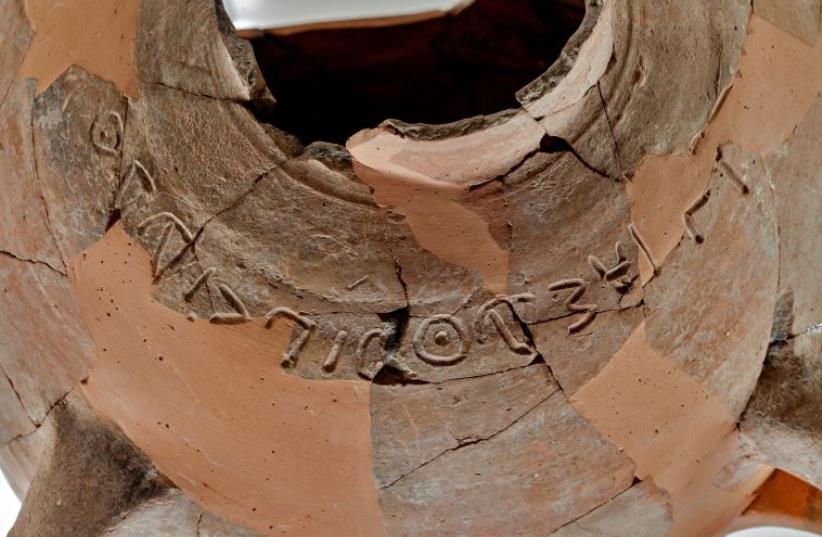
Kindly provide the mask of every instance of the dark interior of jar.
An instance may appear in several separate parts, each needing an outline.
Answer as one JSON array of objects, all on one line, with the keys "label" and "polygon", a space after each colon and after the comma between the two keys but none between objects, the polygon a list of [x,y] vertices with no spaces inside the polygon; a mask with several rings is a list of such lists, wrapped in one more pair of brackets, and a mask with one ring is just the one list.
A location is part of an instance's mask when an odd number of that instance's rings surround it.
[{"label": "dark interior of jar", "polygon": [[341,143],[357,131],[375,126],[385,119],[393,118],[412,123],[445,123],[477,115],[488,114],[519,106],[514,97],[516,91],[543,73],[556,59],[569,38],[581,23],[585,9],[583,0],[478,0],[460,13],[418,22],[367,28],[318,29],[286,35],[264,34],[251,40],[262,72],[278,103],[271,119],[276,126],[297,136],[305,143],[319,140]]}]

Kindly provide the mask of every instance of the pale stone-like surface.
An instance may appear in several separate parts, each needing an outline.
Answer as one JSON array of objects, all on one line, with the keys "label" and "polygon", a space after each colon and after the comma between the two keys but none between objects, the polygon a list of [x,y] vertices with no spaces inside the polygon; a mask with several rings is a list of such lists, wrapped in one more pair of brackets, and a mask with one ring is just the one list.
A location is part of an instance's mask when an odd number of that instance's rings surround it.
[{"label": "pale stone-like surface", "polygon": [[[612,31],[592,26],[591,34],[601,41],[600,47],[613,49],[613,59],[599,79],[575,86],[580,90],[590,86],[583,96],[543,119],[540,108],[532,105],[534,90],[527,88],[518,95],[525,108],[542,120],[547,132],[565,138],[589,166],[612,177],[630,176],[645,156],[688,151],[694,139],[705,127],[717,101],[730,84],[741,52],[750,12],[750,3],[734,0],[724,0],[718,3],[702,0],[683,6],[647,0],[634,0],[622,2],[606,2],[598,16],[612,19]],[[598,73],[598,56],[592,51],[569,56],[588,67],[589,72]],[[562,86],[555,83],[546,86],[542,91],[553,90]]]},{"label": "pale stone-like surface", "polygon": [[450,451],[380,491],[381,504],[386,513],[385,522],[390,535],[441,536],[445,535],[542,536],[570,522],[609,500],[629,487],[632,481],[634,466],[613,444],[601,438],[590,424],[574,410],[562,393],[556,392],[517,421],[491,438]]},{"label": "pale stone-like surface", "polygon": [[483,284],[482,276],[478,271],[452,263],[423,248],[417,241],[413,231],[403,216],[391,211],[386,211],[388,245],[400,271],[398,275],[404,285],[410,314],[419,316],[458,311],[466,302],[468,297],[480,292]]},{"label": "pale stone-like surface", "polygon": [[[294,170],[298,163],[293,162],[289,173],[278,169],[260,178],[251,193],[209,223],[197,244],[198,255],[205,265],[221,267],[221,275],[241,296],[246,297],[251,313],[262,317],[273,306],[287,306],[302,312],[314,313],[386,313],[406,306],[406,301],[390,250],[384,243],[386,228],[384,217],[373,204],[327,195],[301,179],[297,172],[313,175],[314,182],[322,179],[310,169]],[[359,285],[352,285],[367,276]]]},{"label": "pale stone-like surface", "polygon": [[142,82],[154,83],[177,88],[195,94],[230,100],[272,99],[257,66],[249,43],[237,37],[230,22],[221,5],[208,0],[196,0],[185,2],[167,2],[163,0],[145,0],[140,3],[141,9],[137,36],[136,61]]},{"label": "pale stone-like surface", "polygon": [[630,335],[643,320],[642,307],[634,307],[624,310],[610,311],[599,315],[595,322],[578,333],[568,336],[565,320],[557,320],[530,326],[536,345],[551,370],[566,393],[573,394],[602,369]]},{"label": "pale stone-like surface", "polygon": [[85,325],[80,317],[80,311],[76,296],[66,277],[39,263],[23,262],[0,254],[0,289],[2,289],[4,314],[0,319],[0,365],[6,373],[28,414],[35,423],[40,423],[45,417],[50,407],[86,375],[87,365],[94,350]]},{"label": "pale stone-like surface", "polygon": [[[13,0],[0,1],[0,24],[20,37],[0,37],[13,53],[0,59],[0,82],[12,88],[0,110],[10,127],[1,132],[0,181],[11,179],[0,207],[6,220],[0,232],[0,288],[10,296],[0,326],[0,362],[10,382],[0,392],[8,410],[0,454],[19,491],[29,486],[36,449],[51,425],[32,431],[35,422],[63,416],[62,396],[82,379],[80,391],[110,423],[78,435],[87,442],[59,464],[47,448],[21,523],[38,535],[165,532],[177,536],[242,537],[247,532],[202,511],[193,502],[262,534],[303,536],[622,535],[693,537],[719,533],[747,504],[774,464],[818,484],[818,272],[815,244],[818,179],[819,51],[791,34],[813,35],[812,21],[786,17],[775,2],[762,2],[749,24],[750,2],[700,0],[688,6],[642,0],[591,2],[589,16],[554,67],[520,94],[522,108],[431,127],[388,121],[340,146],[319,142],[305,146],[265,122],[278,117],[247,44],[236,39],[219,8],[209,0],[125,2],[116,14],[114,3],[67,0],[51,12],[43,0],[27,2],[37,38],[23,72],[38,79],[11,83],[10,70],[31,36]],[[120,459],[89,461],[96,441],[120,428],[181,490],[149,497],[110,498],[103,470],[134,470]],[[70,266],[68,283],[51,231]],[[789,0],[804,14],[818,3]],[[505,2],[503,12],[517,14],[517,2]],[[364,62],[359,54],[338,61]]]},{"label": "pale stone-like surface", "polygon": [[[780,147],[806,115],[822,84],[822,56],[818,47],[813,48],[753,14],[748,27],[748,33],[733,83],[724,98],[716,104],[716,110],[692,154],[678,154],[646,157],[627,186],[631,204],[631,218],[638,232],[642,234],[655,260],[661,264],[685,234],[682,215],[692,202],[705,191],[716,159],[719,146],[731,142],[752,153],[764,156]],[[652,277],[651,266],[642,257],[640,269],[645,283]]]},{"label": "pale stone-like surface", "polygon": [[[357,312],[353,313],[333,313],[309,316],[313,325],[310,329],[310,336],[291,365],[285,366],[287,370],[304,378],[321,379],[344,379],[359,380],[372,377],[379,371],[386,356],[387,339],[376,339],[363,348],[362,344],[370,331],[379,330],[387,334],[395,332],[398,327],[394,321],[385,321],[377,314]],[[300,324],[294,323],[291,338],[295,341],[306,331]],[[336,359],[332,358],[336,352]]]},{"label": "pale stone-like surface", "polygon": [[822,175],[820,171],[819,130],[822,119],[822,100],[817,98],[808,115],[782,147],[765,158],[765,166],[773,191],[779,229],[780,297],[774,312],[771,339],[763,371],[752,399],[749,403],[741,427],[757,446],[763,460],[795,475],[818,487],[822,487],[822,433],[819,416],[822,411],[822,336],[819,329],[822,316],[822,297],[819,286],[821,234],[819,189],[822,185]]},{"label": "pale stone-like surface", "polygon": [[744,153],[734,146],[723,146],[721,159],[703,196],[697,197],[682,218],[688,220],[688,233],[669,257],[661,273],[646,286],[645,296],[648,340],[652,347],[675,362],[678,367],[706,386],[709,391],[722,399],[734,416],[739,416],[754,389],[766,352],[777,290],[779,242],[770,188],[758,156]]},{"label": "pale stone-like surface", "polygon": [[23,0],[3,0],[0,4],[0,48],[4,52],[0,57],[0,108],[5,100],[15,78],[17,71],[23,60],[32,40],[32,32],[25,15]]},{"label": "pale stone-like surface", "polygon": [[468,297],[465,303],[452,314],[441,310],[434,314],[426,316],[411,316],[397,346],[398,359],[411,371],[418,380],[437,382],[453,379],[474,377],[525,366],[533,362],[538,354],[522,321],[527,312],[532,308],[532,304],[507,295],[496,295],[486,290],[480,289]]},{"label": "pale stone-like surface", "polygon": [[[251,531],[242,527],[235,525],[220,518],[207,511],[203,511],[197,528],[199,533],[196,537],[259,537],[260,534]],[[272,529],[276,528],[276,524],[271,524]],[[176,537],[176,535],[169,535],[169,537]]]},{"label": "pale stone-like surface", "polygon": [[785,144],[765,158],[765,165],[774,195],[779,230],[780,298],[774,311],[773,329],[763,371],[740,426],[756,446],[759,459],[798,476],[817,487],[822,487],[822,430],[818,419],[822,408],[822,339],[819,328],[822,317],[822,296],[819,289],[820,243],[819,198],[814,195],[822,186],[819,155],[819,127],[822,120],[822,100],[817,98],[804,121],[799,124]]},{"label": "pale stone-like surface", "polygon": [[765,166],[774,197],[776,215],[779,231],[779,286],[781,295],[787,292],[793,293],[793,324],[788,328],[792,334],[800,334],[819,326],[822,321],[822,285],[818,282],[822,271],[822,223],[819,212],[822,207],[822,110],[822,97],[817,97],[804,120],[799,124],[785,144],[765,158]]},{"label": "pale stone-like surface", "polygon": [[586,13],[581,25],[565,46],[563,53],[543,75],[524,87],[516,95],[523,108],[537,120],[548,135],[564,139],[575,149],[579,158],[598,173],[616,178],[622,175],[622,165],[615,139],[612,135],[599,85],[599,81],[607,69],[614,51],[614,36],[616,29],[614,23],[614,3],[589,0],[586,4]]},{"label": "pale stone-like surface", "polygon": [[540,364],[476,378],[461,379],[434,384],[399,386],[374,384],[371,389],[372,397],[372,441],[374,445],[374,474],[379,487],[385,487],[437,458],[466,445],[484,441],[497,434],[528,413],[559,389],[545,365]]},{"label": "pale stone-like surface", "polygon": [[34,95],[34,83],[29,80],[17,80],[10,88],[4,103],[0,107],[0,147],[4,148],[0,154],[0,184],[3,194],[0,198],[0,207],[3,217],[0,221],[0,250],[22,259],[41,262],[58,271],[64,271],[64,265],[51,234],[45,205],[43,201],[34,160],[32,126],[32,107]]},{"label": "pale stone-like surface", "polygon": [[575,521],[550,534],[549,537],[623,537],[627,536],[638,537],[655,537],[666,534],[671,525],[669,498],[650,481],[644,481],[633,486],[610,501]]},{"label": "pale stone-like surface", "polygon": [[[614,286],[621,280],[631,283],[637,274],[639,252],[627,229],[629,223],[628,204],[623,185],[590,171],[572,154],[566,152],[547,164],[545,168],[521,183],[506,199],[510,212],[507,218],[511,231],[511,256],[508,288],[511,293],[535,293],[534,309],[523,320],[529,324],[567,316],[567,326],[577,322],[584,313],[569,308],[566,301],[575,290],[570,288],[551,289],[555,284],[570,279],[581,279],[587,288],[574,304],[593,306],[591,311],[605,311],[617,308],[623,294]],[[619,271],[607,282],[594,267],[589,257],[594,255],[607,270],[625,262],[624,269]],[[618,260],[616,252],[618,243],[621,254]]]},{"label": "pale stone-like surface", "polygon": [[745,39],[751,7],[749,2],[737,0],[700,0],[692,2],[687,6],[650,0],[633,0],[615,3],[614,61],[599,83],[609,124],[615,140],[623,173],[633,173],[643,156],[687,152],[698,134],[704,129],[717,102],[732,81]]},{"label": "pale stone-like surface", "polygon": [[169,87],[147,84],[141,87],[141,98],[130,102],[127,116],[121,174],[126,177],[132,165],[138,163],[145,169],[140,178],[147,173],[156,185],[156,193],[152,196],[142,180],[143,190],[132,190],[124,201],[135,200],[122,208],[130,232],[146,218],[163,211],[174,212],[193,233],[210,217],[241,199],[255,181],[286,159],[271,129],[258,123],[244,107],[236,103],[191,95]]},{"label": "pale stone-like surface", "polygon": [[113,85],[98,78],[77,67],[71,67],[34,101],[34,132],[36,163],[41,188],[48,210],[49,222],[63,259],[71,258],[89,247],[103,236],[115,210],[120,180],[119,174],[126,116],[126,101]]},{"label": "pale stone-like surface", "polygon": [[[159,85],[143,85],[139,101],[129,101],[122,154],[118,203],[127,230],[153,254],[155,277],[173,273],[179,265],[195,261],[190,246],[202,226],[217,214],[241,200],[260,177],[282,162],[286,158],[279,144],[286,142],[270,128],[257,123],[249,112],[239,104],[191,95]],[[183,295],[200,273],[187,277],[165,280],[157,292],[166,304],[185,305]],[[193,309],[201,315],[210,304],[201,303]]]}]

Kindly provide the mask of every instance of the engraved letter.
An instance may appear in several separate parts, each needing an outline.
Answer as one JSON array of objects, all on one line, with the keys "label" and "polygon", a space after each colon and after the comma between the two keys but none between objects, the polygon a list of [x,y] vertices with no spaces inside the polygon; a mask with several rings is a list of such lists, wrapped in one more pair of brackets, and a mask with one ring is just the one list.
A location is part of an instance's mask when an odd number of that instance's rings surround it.
[{"label": "engraved letter", "polygon": [[345,330],[340,330],[336,336],[332,347],[328,355],[322,365],[322,369],[327,372],[333,371],[336,367],[343,344],[344,345],[348,335]]},{"label": "engraved letter", "polygon": [[143,190],[153,195],[157,190],[156,184],[153,178],[140,161],[134,160],[130,165],[123,179],[118,193],[116,199],[116,207],[121,208],[134,202],[139,198],[139,194],[136,194],[127,199],[124,198],[130,187],[135,182],[139,182],[142,186]]},{"label": "engraved letter", "polygon": [[[468,351],[469,343],[466,337],[465,330],[460,320],[450,314],[438,314],[424,319],[418,327],[412,339],[413,349],[419,358],[432,365],[452,365],[464,359]],[[433,353],[426,349],[425,339],[431,325],[443,325],[455,334],[460,348],[450,355],[441,355]],[[440,346],[444,346],[451,342],[451,338],[447,330],[440,330],[434,335],[433,342]]]},{"label": "engraved letter", "polygon": [[601,260],[593,254],[588,256],[588,262],[601,279],[607,282],[618,291],[623,292],[632,284],[629,279],[621,277],[629,270],[630,263],[627,259],[622,249],[621,243],[617,241],[615,244],[616,263],[613,267],[607,268]]},{"label": "engraved letter", "polygon": [[638,232],[633,223],[626,226],[631,237],[640,249],[652,268],[654,274],[659,274],[659,268],[652,256],[644,240]]},{"label": "engraved letter", "polygon": [[279,316],[284,316],[291,319],[297,323],[302,329],[299,334],[283,355],[282,364],[283,367],[292,368],[296,365],[296,360],[300,352],[307,342],[312,332],[316,325],[312,320],[286,307],[275,307],[266,314],[265,319],[265,324],[266,328],[270,328],[275,318]]},{"label": "engraved letter", "polygon": [[493,309],[500,304],[506,304],[510,309],[512,315],[516,317],[515,303],[520,302],[532,302],[535,296],[529,292],[516,295],[497,297],[488,301],[480,307],[475,318],[474,329],[478,343],[484,343],[487,339],[488,335],[486,329],[492,324],[511,350],[515,353],[520,354],[535,354],[534,349],[526,342],[517,341],[499,313]]},{"label": "engraved letter", "polygon": [[171,261],[166,265],[161,265],[162,259],[169,242],[171,231],[176,229],[184,240],[185,244],[184,249],[193,241],[194,237],[182,221],[175,214],[168,212],[162,212],[147,218],[138,225],[137,229],[140,234],[144,233],[146,229],[165,220],[166,222],[152,256],[154,264],[154,278],[159,277],[168,267],[172,263],[179,257],[179,254],[173,257]]},{"label": "engraved letter", "polygon": [[217,274],[217,269],[213,267],[210,267],[203,272],[192,284],[184,293],[184,298],[186,302],[190,302],[199,289],[213,276]]},{"label": "engraved letter", "polygon": [[248,310],[244,303],[236,293],[226,284],[220,283],[218,286],[219,291],[226,300],[235,310],[235,312],[227,313],[215,312],[209,319],[210,323],[221,324],[238,324],[249,321],[251,318]]},{"label": "engraved letter", "polygon": [[579,304],[578,302],[587,289],[587,285],[584,280],[578,278],[570,279],[560,280],[549,285],[548,289],[551,291],[557,291],[569,289],[573,289],[563,303],[569,311],[586,313],[578,321],[568,326],[568,333],[571,334],[580,330],[589,324],[595,318],[597,305],[593,304]]},{"label": "engraved letter", "polygon": [[363,334],[358,344],[355,359],[358,374],[364,378],[371,380],[384,364],[384,360],[381,358],[372,364],[368,364],[366,354],[368,348],[373,340],[378,340],[380,343],[380,350],[384,349],[388,336],[385,329],[381,328],[375,328]]},{"label": "engraved letter", "polygon": [[106,111],[97,116],[92,125],[90,133],[91,143],[99,152],[110,155],[116,155],[118,150],[121,146],[124,128],[123,120],[117,112],[110,111]]},{"label": "engraved letter", "polygon": [[707,191],[690,205],[683,214],[683,223],[687,233],[697,244],[701,244],[704,240],[704,235],[696,228],[692,217],[693,213],[703,206],[707,201],[711,191]]},{"label": "engraved letter", "polygon": [[725,176],[731,179],[735,186],[740,192],[741,194],[745,195],[749,193],[749,188],[743,180],[727,163],[720,161],[717,166],[723,176]]}]

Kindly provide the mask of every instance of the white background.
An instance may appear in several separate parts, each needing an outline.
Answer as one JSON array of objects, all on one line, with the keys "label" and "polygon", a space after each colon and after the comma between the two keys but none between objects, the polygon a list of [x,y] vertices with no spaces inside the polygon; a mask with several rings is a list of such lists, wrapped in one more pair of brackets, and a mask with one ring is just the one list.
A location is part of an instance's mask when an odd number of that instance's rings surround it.
[{"label": "white background", "polygon": [[427,11],[447,10],[461,3],[461,0],[222,0],[237,29],[270,28],[334,20],[352,20],[378,17],[404,15]]},{"label": "white background", "polygon": [[13,524],[20,506],[20,503],[13,491],[11,489],[4,477],[0,478],[0,535],[6,535]]},{"label": "white background", "polygon": [[[460,0],[223,0],[226,8],[238,29],[277,27],[333,20],[344,20],[410,14],[421,11],[442,10],[449,9],[460,3]],[[0,535],[5,535],[11,527],[19,509],[20,503],[3,477],[0,481]],[[813,536],[813,534],[775,528],[760,528],[734,533],[733,537],[794,537]]]}]

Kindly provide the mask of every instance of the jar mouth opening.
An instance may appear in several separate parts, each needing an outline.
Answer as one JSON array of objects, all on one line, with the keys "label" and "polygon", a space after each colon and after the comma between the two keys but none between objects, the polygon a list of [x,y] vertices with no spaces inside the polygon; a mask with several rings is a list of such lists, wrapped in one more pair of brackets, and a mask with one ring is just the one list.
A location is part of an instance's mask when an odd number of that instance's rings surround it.
[{"label": "jar mouth opening", "polygon": [[580,45],[589,36],[599,14],[599,1],[569,0],[542,2],[531,0],[475,0],[450,11],[362,21],[345,21],[240,32],[251,43],[261,72],[277,103],[268,119],[274,126],[298,137],[305,145],[317,141],[345,144],[353,135],[388,121],[404,130],[407,136],[435,139],[453,136],[456,129],[464,134],[504,120],[536,96],[552,90],[556,80],[568,73],[577,59]]}]

